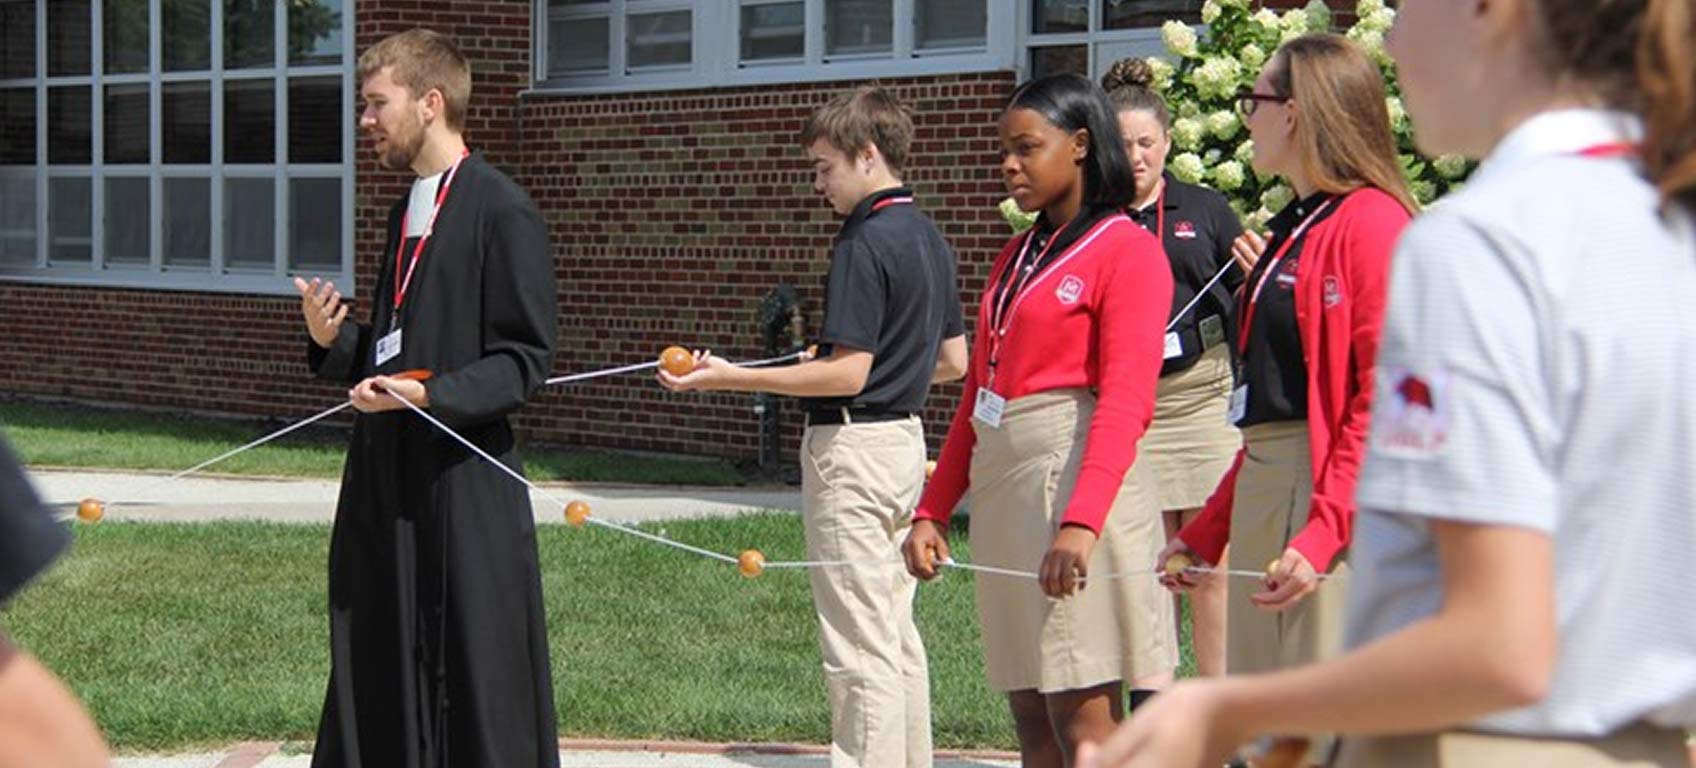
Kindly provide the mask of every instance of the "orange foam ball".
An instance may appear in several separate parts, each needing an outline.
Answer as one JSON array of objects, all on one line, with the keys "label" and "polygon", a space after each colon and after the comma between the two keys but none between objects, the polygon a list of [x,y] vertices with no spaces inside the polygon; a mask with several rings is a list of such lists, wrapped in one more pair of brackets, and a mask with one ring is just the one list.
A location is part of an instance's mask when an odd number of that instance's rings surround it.
[{"label": "orange foam ball", "polygon": [[589,504],[580,500],[568,503],[564,510],[564,517],[569,524],[574,527],[582,527],[586,522],[591,510]]},{"label": "orange foam ball", "polygon": [[92,497],[82,499],[78,507],[77,514],[79,519],[86,523],[97,523],[104,517],[105,503],[99,499]]},{"label": "orange foam ball", "polygon": [[926,480],[930,480],[933,476],[937,466],[937,462],[933,460],[926,461],[925,472],[925,476]]},{"label": "orange foam ball", "polygon": [[762,575],[765,567],[765,558],[759,551],[750,549],[742,552],[738,559],[738,570],[744,577],[752,579]]},{"label": "orange foam ball", "polygon": [[1252,762],[1258,768],[1299,768],[1303,765],[1310,746],[1309,739],[1302,737],[1281,737],[1275,739],[1262,758]]},{"label": "orange foam ball", "polygon": [[1165,571],[1168,575],[1175,576],[1194,566],[1194,560],[1188,555],[1182,552],[1178,552],[1168,557],[1163,566]]},{"label": "orange foam ball", "polygon": [[1276,570],[1282,558],[1274,558],[1266,565],[1266,573],[1269,578],[1274,576]]},{"label": "orange foam ball", "polygon": [[804,359],[811,360],[818,358],[818,346],[814,344],[808,346],[806,350]]},{"label": "orange foam ball", "polygon": [[677,346],[671,346],[662,351],[660,358],[660,367],[670,374],[681,377],[693,371],[695,367],[694,357],[688,350]]}]

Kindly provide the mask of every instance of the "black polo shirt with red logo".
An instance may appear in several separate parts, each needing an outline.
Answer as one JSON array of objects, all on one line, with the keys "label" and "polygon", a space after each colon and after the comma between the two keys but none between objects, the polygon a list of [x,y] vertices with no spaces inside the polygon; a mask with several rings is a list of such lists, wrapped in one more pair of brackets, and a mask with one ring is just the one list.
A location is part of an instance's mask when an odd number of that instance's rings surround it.
[{"label": "black polo shirt with red logo", "polygon": [[[1162,377],[1190,368],[1209,348],[1235,340],[1233,293],[1245,278],[1239,268],[1226,266],[1232,263],[1231,244],[1243,232],[1240,220],[1220,192],[1179,181],[1165,173],[1162,196],[1144,209],[1126,211],[1129,217],[1160,237],[1171,265],[1174,281],[1174,294],[1170,317],[1175,317],[1223,269],[1227,269],[1200,300],[1171,329],[1177,338],[1168,340],[1169,354],[1161,370]],[[1164,232],[1153,232],[1163,225]]]}]

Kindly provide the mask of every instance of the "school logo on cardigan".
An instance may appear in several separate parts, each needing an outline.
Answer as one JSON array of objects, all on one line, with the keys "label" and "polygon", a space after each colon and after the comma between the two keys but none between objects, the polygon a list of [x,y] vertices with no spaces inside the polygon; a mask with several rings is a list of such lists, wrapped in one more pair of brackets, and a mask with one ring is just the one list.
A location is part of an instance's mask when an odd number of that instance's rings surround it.
[{"label": "school logo on cardigan", "polygon": [[1341,304],[1343,299],[1342,292],[1338,278],[1334,276],[1326,276],[1323,281],[1323,297],[1322,299],[1324,307],[1329,308],[1335,307]]},{"label": "school logo on cardigan", "polygon": [[1417,372],[1397,366],[1378,370],[1378,399],[1371,430],[1373,450],[1385,456],[1406,459],[1425,459],[1436,455],[1446,444],[1449,434],[1451,409],[1450,378],[1447,369]]},{"label": "school logo on cardigan", "polygon": [[1062,303],[1069,304],[1077,303],[1082,296],[1085,286],[1084,281],[1074,275],[1067,275],[1061,281],[1056,290],[1056,296]]},{"label": "school logo on cardigan", "polygon": [[1181,239],[1195,239],[1197,235],[1195,226],[1191,221],[1183,220],[1175,223],[1173,233],[1174,237]]}]

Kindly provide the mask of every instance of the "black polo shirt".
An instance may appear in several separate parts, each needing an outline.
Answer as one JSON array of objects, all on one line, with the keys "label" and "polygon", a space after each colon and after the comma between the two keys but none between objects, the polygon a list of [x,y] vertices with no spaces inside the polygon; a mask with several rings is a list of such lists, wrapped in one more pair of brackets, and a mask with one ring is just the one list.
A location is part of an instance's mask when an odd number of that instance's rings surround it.
[{"label": "black polo shirt", "polygon": [[[1161,198],[1144,208],[1126,211],[1130,218],[1159,236],[1171,265],[1174,281],[1174,295],[1169,319],[1176,316],[1221,269],[1232,262],[1231,245],[1243,230],[1240,221],[1222,194],[1210,189],[1181,182],[1166,173]],[[1162,376],[1189,369],[1211,346],[1235,341],[1234,292],[1244,279],[1239,268],[1229,268],[1200,301],[1172,327],[1180,352],[1163,363]],[[1154,232],[1162,223],[1164,231]]]},{"label": "black polo shirt", "polygon": [[4,603],[46,567],[68,543],[68,533],[41,504],[28,480],[4,443],[0,441],[0,605]]},{"label": "black polo shirt", "polygon": [[[1326,193],[1317,193],[1307,198],[1290,203],[1267,223],[1271,236],[1246,285],[1250,292],[1265,279],[1265,285],[1260,289],[1247,333],[1247,347],[1243,355],[1240,381],[1248,385],[1245,413],[1237,423],[1240,428],[1270,422],[1304,420],[1308,412],[1307,391],[1308,379],[1296,311],[1296,280],[1306,236],[1305,230],[1275,266],[1276,274],[1266,275],[1274,256],[1284,247],[1301,223],[1332,196]],[[1313,220],[1310,227],[1329,217],[1338,207],[1331,204]],[[1243,299],[1246,313],[1248,298]]]},{"label": "black polo shirt", "polygon": [[964,333],[963,312],[957,285],[955,255],[929,217],[916,208],[910,189],[898,188],[876,192],[860,202],[845,221],[835,241],[825,288],[825,313],[819,338],[821,356],[827,355],[836,344],[873,353],[873,360],[864,389],[852,398],[803,398],[803,408],[813,410],[846,406],[883,412],[916,413],[923,408],[934,373],[941,341]]}]

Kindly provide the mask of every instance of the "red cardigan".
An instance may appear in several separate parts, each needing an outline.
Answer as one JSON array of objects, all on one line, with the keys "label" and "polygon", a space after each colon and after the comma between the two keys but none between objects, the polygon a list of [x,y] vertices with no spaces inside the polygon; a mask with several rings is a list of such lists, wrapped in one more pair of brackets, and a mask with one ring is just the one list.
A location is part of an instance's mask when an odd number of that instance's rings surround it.
[{"label": "red cardigan", "polygon": [[[1395,198],[1370,186],[1349,194],[1339,204],[1337,211],[1308,230],[1297,269],[1296,310],[1308,380],[1308,428],[1313,490],[1306,525],[1288,544],[1303,554],[1317,571],[1328,572],[1335,557],[1351,543],[1354,512],[1354,493],[1368,429],[1374,367],[1382,323],[1390,257],[1397,239],[1411,217]],[[1179,532],[1179,537],[1204,560],[1216,563],[1228,541],[1237,475],[1247,448],[1243,448],[1207,503],[1201,515]]]},{"label": "red cardigan", "polygon": [[[1152,419],[1156,386],[1163,359],[1164,332],[1174,287],[1169,262],[1158,239],[1118,212],[1099,221],[1048,268],[1041,272],[1021,295],[1003,341],[992,390],[1011,402],[1023,396],[1060,388],[1094,388],[1098,395],[1079,475],[1062,521],[1099,532],[1136,453],[1136,444]],[[980,303],[965,388],[933,474],[914,516],[945,525],[969,485],[969,466],[977,435],[972,421],[978,390],[989,378],[992,292],[1026,238],[1018,235],[1006,244],[993,265],[989,287]]]}]

